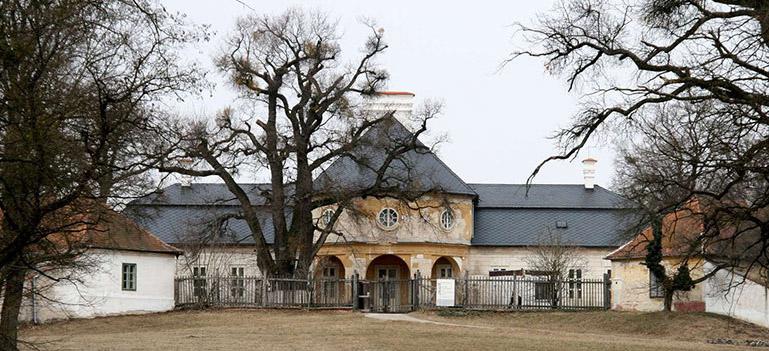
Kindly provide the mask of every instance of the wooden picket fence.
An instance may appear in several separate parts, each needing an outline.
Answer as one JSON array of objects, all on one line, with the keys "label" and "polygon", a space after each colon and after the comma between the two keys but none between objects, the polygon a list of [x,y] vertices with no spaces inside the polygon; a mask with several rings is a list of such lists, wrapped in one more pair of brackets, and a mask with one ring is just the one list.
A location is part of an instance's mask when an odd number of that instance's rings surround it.
[{"label": "wooden picket fence", "polygon": [[[311,279],[213,276],[203,277],[179,277],[175,279],[175,297],[177,306],[226,307],[307,308],[347,308],[381,312],[405,312],[421,309],[432,309],[441,307],[436,303],[438,282],[436,278],[421,277],[416,273],[411,279],[362,281],[357,274],[348,279]],[[453,307],[480,310],[539,309],[574,310],[597,309],[609,309],[611,304],[610,281],[608,275],[601,279],[556,279],[545,277],[517,276],[466,276],[453,279],[454,288]]]}]

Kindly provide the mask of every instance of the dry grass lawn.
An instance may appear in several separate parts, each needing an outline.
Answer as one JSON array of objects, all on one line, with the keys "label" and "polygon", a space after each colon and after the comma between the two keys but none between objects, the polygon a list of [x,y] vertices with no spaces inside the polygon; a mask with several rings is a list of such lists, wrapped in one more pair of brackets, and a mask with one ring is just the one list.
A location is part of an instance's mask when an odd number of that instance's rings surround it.
[{"label": "dry grass lawn", "polygon": [[339,311],[219,310],[175,312],[152,315],[102,318],[55,323],[42,326],[26,327],[21,331],[22,338],[42,344],[46,349],[61,350],[333,350],[511,350],[761,350],[754,348],[706,344],[707,339],[720,338],[769,340],[769,330],[721,317],[705,314],[681,314],[596,312],[482,313],[459,317],[448,317],[433,313],[413,313],[416,318],[452,324],[481,326],[477,328],[437,324],[374,320],[359,313]]}]

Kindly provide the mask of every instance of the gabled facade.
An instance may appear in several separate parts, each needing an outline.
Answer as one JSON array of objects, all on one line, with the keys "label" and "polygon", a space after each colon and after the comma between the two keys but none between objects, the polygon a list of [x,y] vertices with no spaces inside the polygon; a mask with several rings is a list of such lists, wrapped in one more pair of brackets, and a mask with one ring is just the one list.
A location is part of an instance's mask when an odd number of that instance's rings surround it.
[{"label": "gabled facade", "polygon": [[[620,196],[592,183],[592,173],[586,174],[587,184],[558,185],[482,184],[467,184],[428,148],[408,152],[399,163],[388,170],[389,185],[405,186],[425,193],[410,203],[388,198],[358,198],[356,213],[343,213],[333,228],[344,236],[331,235],[321,249],[314,272],[327,277],[348,277],[356,273],[368,279],[405,279],[414,275],[438,277],[456,277],[463,274],[486,275],[490,272],[527,269],[528,247],[539,244],[538,238],[545,232],[557,232],[571,245],[578,246],[587,261],[580,275],[585,278],[600,278],[610,270],[610,262],[603,258],[619,246],[626,222],[628,205]],[[230,274],[259,275],[249,230],[242,220],[228,220],[225,232],[209,238],[202,246],[189,240],[212,231],[209,225],[219,214],[238,212],[238,207],[223,184],[173,184],[154,196],[132,202],[127,209],[137,221],[167,242],[186,250],[177,270],[179,274]],[[326,191],[351,191],[368,186],[372,176],[371,171],[344,157],[333,162],[316,180],[316,186]],[[388,144],[412,137],[408,128],[394,118],[369,132],[371,143],[357,151],[376,164],[382,157],[382,151]],[[396,99],[396,116],[411,105],[405,101],[414,94],[392,93],[387,99]],[[260,191],[269,188],[264,184],[245,185],[257,206],[265,202],[259,198]],[[268,243],[272,243],[271,218],[265,207],[262,223]],[[329,207],[315,210],[315,218],[322,223]]]},{"label": "gabled facade", "polygon": [[164,242],[123,215],[98,205],[95,211],[83,214],[85,222],[95,223],[90,225],[81,224],[79,229],[67,233],[68,238],[88,247],[78,259],[78,268],[62,268],[38,267],[39,271],[44,273],[32,272],[28,275],[25,288],[26,293],[22,303],[20,319],[36,323],[62,319],[159,312],[172,310],[175,306],[173,281],[176,271],[176,259],[182,252]]}]

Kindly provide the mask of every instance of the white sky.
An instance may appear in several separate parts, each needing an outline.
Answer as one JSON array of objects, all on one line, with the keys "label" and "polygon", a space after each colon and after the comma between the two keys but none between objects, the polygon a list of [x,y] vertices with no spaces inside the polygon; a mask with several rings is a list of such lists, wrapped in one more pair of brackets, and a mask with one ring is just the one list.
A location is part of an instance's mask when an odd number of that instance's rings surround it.
[{"label": "white sky", "polygon": [[[552,2],[547,0],[478,2],[460,1],[323,1],[317,0],[295,1],[230,0],[208,1],[172,0],[161,2],[168,10],[185,13],[191,22],[210,25],[214,35],[210,43],[200,45],[191,57],[212,70],[210,76],[218,83],[214,93],[199,100],[184,102],[177,107],[181,114],[210,115],[232,102],[234,95],[211,65],[212,59],[220,50],[224,39],[232,30],[237,17],[255,11],[260,14],[277,14],[292,6],[324,11],[337,20],[343,33],[342,48],[351,58],[361,47],[369,30],[358,21],[362,17],[374,19],[379,27],[384,28],[389,49],[378,61],[390,72],[389,90],[409,91],[416,94],[417,102],[428,97],[444,101],[444,115],[430,126],[434,134],[448,134],[449,141],[440,146],[438,156],[468,183],[523,183],[539,161],[558,151],[549,137],[560,126],[567,126],[576,107],[577,95],[568,93],[564,80],[546,75],[541,61],[526,58],[517,60],[498,70],[501,63],[514,47],[524,45],[513,41],[512,22],[531,22],[536,13],[550,10]],[[536,179],[534,183],[582,183],[581,160],[588,154],[586,150],[573,162],[555,162],[548,164]],[[614,152],[612,146],[594,142],[589,147],[589,155],[598,159],[597,184],[609,187],[612,178]]]}]

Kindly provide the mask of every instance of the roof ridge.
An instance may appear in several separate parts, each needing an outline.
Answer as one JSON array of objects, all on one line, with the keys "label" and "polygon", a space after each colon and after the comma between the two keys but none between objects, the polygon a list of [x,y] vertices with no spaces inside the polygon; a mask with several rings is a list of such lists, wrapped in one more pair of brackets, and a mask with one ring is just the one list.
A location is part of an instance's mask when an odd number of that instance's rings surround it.
[{"label": "roof ridge", "polygon": [[[584,184],[580,183],[542,183],[538,184],[531,184],[528,186],[584,186]],[[469,185],[483,185],[504,186],[526,186],[526,183],[466,183]],[[595,187],[605,190],[609,190],[597,184],[596,183]]]}]

